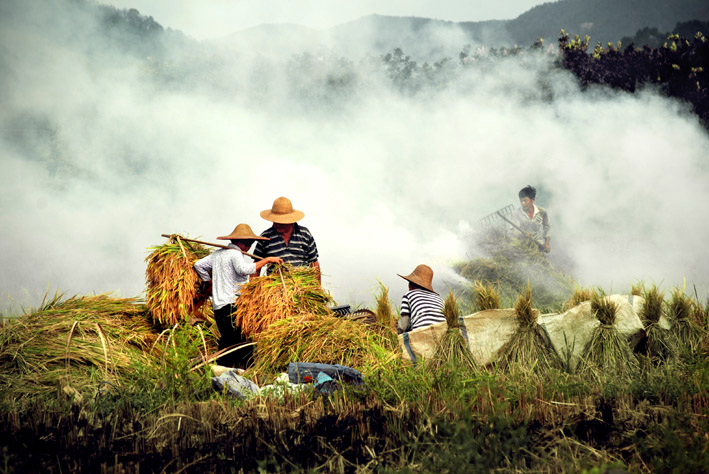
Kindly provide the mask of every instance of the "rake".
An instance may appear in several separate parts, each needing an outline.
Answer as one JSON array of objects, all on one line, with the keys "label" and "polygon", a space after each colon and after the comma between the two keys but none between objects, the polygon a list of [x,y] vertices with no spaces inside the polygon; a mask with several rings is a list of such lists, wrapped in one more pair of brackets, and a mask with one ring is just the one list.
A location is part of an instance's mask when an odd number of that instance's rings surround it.
[{"label": "rake", "polygon": [[539,245],[528,232],[524,230],[516,224],[510,219],[515,211],[514,205],[509,205],[484,217],[479,221],[482,226],[489,227],[497,224],[501,220],[503,220],[523,235],[527,239],[539,247]]},{"label": "rake", "polygon": [[509,205],[484,217],[479,221],[480,225],[487,226],[491,226],[497,224],[501,218],[508,222],[510,221],[506,218],[512,215],[515,209],[513,205]]}]

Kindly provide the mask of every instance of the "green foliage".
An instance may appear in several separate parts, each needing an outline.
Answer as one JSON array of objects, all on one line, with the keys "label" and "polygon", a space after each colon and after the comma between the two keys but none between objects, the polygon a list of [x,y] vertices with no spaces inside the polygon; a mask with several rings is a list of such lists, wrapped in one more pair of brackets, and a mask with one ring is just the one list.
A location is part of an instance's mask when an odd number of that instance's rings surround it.
[{"label": "green foliage", "polygon": [[687,101],[702,121],[705,127],[709,126],[709,103],[707,99],[709,87],[709,73],[707,69],[709,62],[709,44],[701,33],[695,32],[686,38],[676,34],[667,35],[665,43],[654,48],[646,46],[639,49],[630,44],[622,51],[620,42],[616,48],[610,43],[607,49],[598,44],[591,55],[587,54],[588,37],[581,41],[576,35],[572,40],[563,29],[558,40],[562,57],[560,65],[575,74],[583,88],[596,84],[630,92],[642,89],[646,85],[657,85],[660,92],[666,95]]}]

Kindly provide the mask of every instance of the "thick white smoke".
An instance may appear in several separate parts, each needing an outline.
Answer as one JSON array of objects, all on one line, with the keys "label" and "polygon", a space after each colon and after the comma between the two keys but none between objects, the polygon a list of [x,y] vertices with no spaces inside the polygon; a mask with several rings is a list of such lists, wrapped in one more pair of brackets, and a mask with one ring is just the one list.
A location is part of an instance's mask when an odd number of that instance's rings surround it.
[{"label": "thick white smoke", "polygon": [[[70,18],[33,13],[0,21],[3,85],[0,118],[0,235],[5,249],[0,255],[0,280],[5,306],[38,304],[47,288],[73,294],[113,291],[127,297],[143,292],[146,248],[163,242],[162,233],[181,233],[211,241],[245,221],[258,233],[269,225],[258,216],[279,196],[289,196],[318,242],[325,284],[339,303],[372,305],[377,280],[387,285],[396,304],[406,285],[396,274],[409,274],[418,263],[429,263],[437,274],[433,285],[442,291],[454,278],[450,264],[465,258],[469,245],[459,231],[495,210],[517,201],[517,190],[529,183],[541,189],[536,202],[549,210],[553,226],[552,250],[561,249],[575,261],[578,283],[621,292],[640,279],[668,287],[682,284],[683,279],[706,292],[709,249],[703,242],[708,230],[700,212],[709,198],[709,139],[695,117],[684,107],[649,90],[633,95],[598,90],[581,93],[566,73],[548,73],[548,59],[511,58],[468,70],[441,92],[410,95],[397,93],[379,76],[362,77],[353,94],[325,106],[292,98],[291,82],[310,79],[287,74],[288,51],[282,63],[270,63],[268,93],[244,86],[242,79],[254,74],[255,63],[223,65],[210,73],[224,83],[235,82],[234,96],[220,96],[193,82],[179,87],[155,87],[147,61],[115,61],[106,52],[93,50],[90,56],[71,39],[58,43],[46,32],[77,28]],[[97,38],[82,37],[80,45],[103,43]]]}]

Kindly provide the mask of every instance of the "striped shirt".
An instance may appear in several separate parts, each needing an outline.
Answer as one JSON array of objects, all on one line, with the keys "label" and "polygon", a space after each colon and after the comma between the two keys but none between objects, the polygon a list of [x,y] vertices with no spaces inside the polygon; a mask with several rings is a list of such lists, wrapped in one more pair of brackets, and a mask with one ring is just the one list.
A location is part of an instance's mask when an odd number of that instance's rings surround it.
[{"label": "striped shirt", "polygon": [[246,261],[243,255],[236,245],[229,243],[229,249],[220,249],[195,262],[194,268],[203,281],[212,281],[212,299],[213,309],[217,310],[227,305],[235,302],[240,292],[241,285],[247,282],[250,275],[256,272],[256,263]]},{"label": "striped shirt", "polygon": [[446,321],[443,311],[444,305],[443,301],[437,293],[422,289],[416,288],[404,294],[401,303],[401,317],[408,316],[411,318],[411,330],[413,330],[441,322]]},{"label": "striped shirt", "polygon": [[[285,262],[295,266],[308,266],[318,260],[318,253],[315,241],[309,230],[305,227],[294,223],[294,228],[287,245],[281,235],[277,232],[273,226],[261,233],[261,237],[267,237],[271,240],[266,241],[262,240],[257,241],[254,253],[257,256],[263,258],[270,256],[282,258]],[[269,266],[269,274],[275,267]]]},{"label": "striped shirt", "polygon": [[520,228],[531,235],[534,240],[540,245],[544,245],[547,238],[550,238],[551,234],[551,228],[547,211],[542,207],[534,206],[534,212],[531,220],[524,209],[520,206],[514,214],[514,219]]}]

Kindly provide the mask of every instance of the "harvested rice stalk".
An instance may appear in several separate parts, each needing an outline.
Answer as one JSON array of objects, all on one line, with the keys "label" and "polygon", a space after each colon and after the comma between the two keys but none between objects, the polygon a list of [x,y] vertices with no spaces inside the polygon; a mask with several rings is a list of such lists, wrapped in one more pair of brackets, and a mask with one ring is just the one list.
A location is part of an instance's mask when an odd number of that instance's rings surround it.
[{"label": "harvested rice stalk", "polygon": [[552,347],[541,327],[537,323],[539,311],[532,307],[532,289],[528,283],[523,292],[519,295],[515,304],[515,310],[519,326],[504,348],[501,357],[502,367],[509,368],[513,366],[526,371],[530,370],[538,372],[553,368],[562,368],[562,362]]},{"label": "harvested rice stalk", "polygon": [[38,310],[17,317],[0,331],[0,398],[24,398],[55,397],[57,386],[69,386],[80,392],[95,388],[99,382],[106,380],[120,387],[135,365],[145,366],[153,362],[153,358],[148,352],[158,338],[157,333],[148,317],[145,306],[132,299],[118,299],[103,295],[75,297],[65,300],[57,296]]},{"label": "harvested rice stalk", "polygon": [[[370,331],[365,325],[336,316],[304,313],[275,322],[261,333],[254,354],[255,363],[248,373],[266,376],[285,371],[289,362],[310,362],[330,364],[340,364],[360,370],[381,368],[385,364],[397,357],[395,352],[385,349],[388,343],[375,331]],[[386,358],[377,357],[377,353],[386,354]]]},{"label": "harvested rice stalk", "polygon": [[478,367],[468,346],[460,331],[460,312],[455,297],[450,290],[448,295],[444,301],[444,308],[443,312],[446,318],[448,329],[439,342],[436,352],[429,362],[429,366],[434,370],[440,369],[445,366],[456,367],[471,371],[477,371]]},{"label": "harvested rice stalk", "polygon": [[659,322],[663,312],[663,304],[664,296],[654,284],[653,286],[643,291],[644,302],[639,314],[641,320],[644,326],[646,337],[646,355],[652,359],[666,360],[675,355],[676,349],[674,340],[670,331],[660,326]]},{"label": "harvested rice stalk", "polygon": [[476,311],[480,311],[494,309],[500,309],[501,305],[501,298],[499,293],[492,284],[486,284],[476,279],[473,284],[474,286],[475,297],[474,304]]},{"label": "harvested rice stalk", "polygon": [[670,300],[667,304],[667,312],[672,324],[672,332],[675,336],[678,349],[685,348],[692,350],[697,348],[701,338],[701,332],[697,324],[692,318],[693,314],[692,310],[693,300],[686,296],[682,290],[677,288],[672,291]]},{"label": "harvested rice stalk", "polygon": [[299,313],[308,313],[323,315],[331,313],[327,305],[333,300],[321,287],[317,277],[318,271],[311,267],[296,267],[289,265],[283,265],[279,270],[268,275],[254,278],[242,286],[236,309],[233,315],[245,336],[257,339],[262,332],[276,321],[289,318]]},{"label": "harvested rice stalk", "polygon": [[598,292],[594,292],[591,299],[591,309],[601,324],[593,330],[591,338],[584,349],[584,354],[580,362],[578,369],[580,373],[587,373],[594,376],[599,380],[607,376],[616,376],[628,379],[638,367],[638,362],[628,344],[622,337],[614,326],[618,305],[608,298],[603,296]]},{"label": "harvested rice stalk", "polygon": [[390,303],[389,296],[389,289],[381,282],[379,282],[379,291],[375,297],[376,305],[375,312],[377,320],[381,325],[390,329],[396,335],[397,327],[397,316]]},{"label": "harvested rice stalk", "polygon": [[173,235],[167,243],[150,248],[151,252],[146,259],[147,264],[146,275],[147,288],[146,293],[146,303],[154,320],[159,324],[172,325],[187,320],[193,315],[202,315],[202,311],[209,296],[201,290],[201,280],[193,267],[194,263],[199,259],[208,255],[210,251],[200,244],[182,240],[181,236]]},{"label": "harvested rice stalk", "polygon": [[567,308],[572,308],[584,302],[591,300],[593,292],[591,289],[584,288],[576,286],[573,293],[571,297],[567,303]]}]

